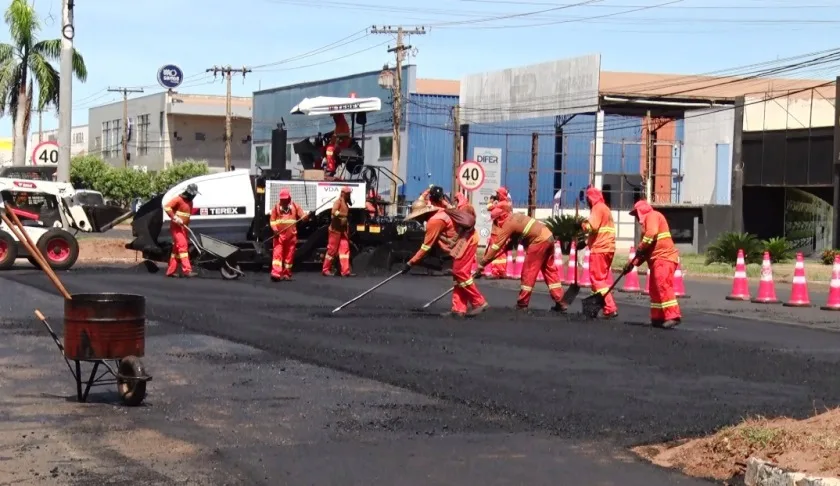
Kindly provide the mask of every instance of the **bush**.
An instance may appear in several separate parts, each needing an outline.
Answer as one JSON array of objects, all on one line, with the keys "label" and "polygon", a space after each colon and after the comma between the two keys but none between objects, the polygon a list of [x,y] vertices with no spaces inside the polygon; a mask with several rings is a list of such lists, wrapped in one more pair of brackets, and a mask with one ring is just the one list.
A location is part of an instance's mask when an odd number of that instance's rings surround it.
[{"label": "bush", "polygon": [[720,235],[717,240],[708,247],[706,253],[706,264],[715,263],[723,263],[734,265],[737,261],[738,250],[743,250],[746,263],[761,263],[764,244],[755,236],[748,233],[726,232]]},{"label": "bush", "polygon": [[75,188],[84,188],[99,191],[106,198],[121,206],[127,207],[136,198],[147,199],[156,194],[165,192],[170,188],[184,180],[203,175],[209,172],[206,162],[188,159],[180,162],[176,162],[169,168],[156,173],[148,173],[129,168],[114,168],[95,156],[86,155],[74,157],[71,162],[71,181]]},{"label": "bush", "polygon": [[771,262],[774,263],[779,263],[789,261],[794,258],[793,244],[784,237],[778,237],[763,241],[764,250],[770,254]]},{"label": "bush", "polygon": [[567,214],[559,216],[553,216],[546,219],[545,223],[557,241],[561,242],[563,246],[563,252],[568,254],[568,248],[571,242],[575,241],[579,249],[585,240],[586,236],[581,225],[587,220],[584,217]]},{"label": "bush", "polygon": [[826,265],[833,265],[836,255],[840,254],[840,249],[826,249],[822,252],[821,257],[822,263]]}]

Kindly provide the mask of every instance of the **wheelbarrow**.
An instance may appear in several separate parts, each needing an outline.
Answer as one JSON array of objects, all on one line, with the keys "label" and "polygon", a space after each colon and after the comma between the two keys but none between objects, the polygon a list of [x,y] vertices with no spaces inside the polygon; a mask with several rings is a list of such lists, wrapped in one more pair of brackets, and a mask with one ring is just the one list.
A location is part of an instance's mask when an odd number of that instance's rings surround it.
[{"label": "wheelbarrow", "polygon": [[[118,392],[124,404],[130,406],[138,406],[146,398],[146,383],[153,378],[147,374],[141,359],[145,350],[145,298],[141,295],[109,293],[93,293],[89,294],[74,294],[71,299],[64,298],[64,340],[63,344],[41,312],[37,309],[34,314],[44,324],[60,351],[76,383],[77,400],[85,403],[92,386],[117,385]],[[89,375],[82,375],[82,363],[93,364]]]},{"label": "wheelbarrow", "polygon": [[198,254],[192,263],[197,267],[206,267],[218,265],[221,276],[224,280],[234,280],[245,275],[235,261],[235,255],[239,250],[239,248],[226,242],[220,240],[200,233],[197,236],[189,227],[185,226],[188,232],[190,241]]}]

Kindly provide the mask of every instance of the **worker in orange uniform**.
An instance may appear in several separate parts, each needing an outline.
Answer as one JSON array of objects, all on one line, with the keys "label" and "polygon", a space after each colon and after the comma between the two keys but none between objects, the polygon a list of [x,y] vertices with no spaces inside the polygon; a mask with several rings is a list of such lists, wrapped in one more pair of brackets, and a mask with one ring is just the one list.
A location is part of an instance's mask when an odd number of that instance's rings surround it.
[{"label": "worker in orange uniform", "polygon": [[199,192],[196,184],[189,184],[182,194],[174,198],[164,205],[164,211],[170,218],[170,233],[172,240],[172,250],[168,267],[166,273],[166,277],[178,277],[177,270],[179,261],[182,269],[183,276],[188,278],[197,277],[197,273],[193,272],[189,258],[189,241],[186,228],[193,210],[193,201]]},{"label": "worker in orange uniform", "polygon": [[374,189],[370,189],[366,201],[366,211],[368,214],[369,218],[374,218],[378,216],[384,216],[384,212],[382,207],[378,204],[382,201]]},{"label": "worker in orange uniform", "polygon": [[351,273],[350,262],[349,225],[348,219],[349,215],[349,208],[352,203],[350,198],[352,190],[348,185],[341,189],[340,195],[331,208],[331,221],[328,230],[328,243],[321,273],[325,276],[334,276],[332,268],[333,262],[336,256],[338,256],[341,277],[351,277],[356,275]]},{"label": "worker in orange uniform", "polygon": [[586,200],[591,209],[589,218],[582,223],[583,230],[588,233],[587,247],[590,251],[590,257],[589,266],[592,288],[594,292],[603,294],[605,298],[605,305],[602,312],[602,318],[611,319],[618,315],[616,303],[611,293],[606,293],[610,286],[609,276],[616,248],[616,229],[610,208],[606,204],[602,192],[593,186],[589,186],[586,191]]},{"label": "worker in orange uniform", "polygon": [[[494,258],[490,263],[491,269],[490,278],[502,279],[507,277],[507,260],[508,252],[507,247],[499,249]],[[498,205],[503,205],[512,211],[512,204],[508,195],[506,188],[500,187],[492,197],[491,195],[487,208],[488,213]],[[501,228],[497,221],[493,221],[485,252],[489,251],[494,242],[498,239],[498,234]]]},{"label": "worker in orange uniform", "polygon": [[326,159],[325,170],[326,174],[330,176],[334,176],[337,170],[338,164],[338,157],[341,151],[349,146],[352,142],[350,138],[350,128],[343,114],[332,114],[335,126],[333,133],[327,146],[325,152]]},{"label": "worker in orange uniform", "polygon": [[474,218],[476,217],[476,213],[474,208],[466,196],[460,193],[456,193],[454,198],[456,203],[454,207],[458,210],[462,210],[467,212]]},{"label": "worker in orange uniform", "polygon": [[291,280],[294,257],[297,241],[297,223],[313,217],[315,212],[305,213],[300,206],[292,201],[291,194],[288,188],[281,188],[278,203],[273,207],[270,216],[270,226],[273,232],[273,247],[271,281]]},{"label": "worker in orange uniform", "polygon": [[512,238],[519,236],[520,240],[527,249],[521,277],[520,292],[517,301],[517,310],[527,310],[539,272],[542,271],[551,298],[556,302],[552,310],[566,312],[567,306],[562,303],[563,292],[561,283],[556,269],[554,265],[554,238],[551,232],[544,224],[529,216],[519,213],[514,213],[507,205],[498,205],[491,210],[491,219],[497,223],[500,227],[496,240],[485,254],[479,264],[477,275],[483,274],[483,268],[492,260],[500,249],[506,246]]},{"label": "worker in orange uniform", "polygon": [[453,290],[451,311],[444,314],[444,316],[462,317],[475,316],[485,311],[489,306],[477,287],[472,274],[472,268],[475,261],[478,244],[478,236],[475,230],[475,216],[469,214],[469,209],[447,210],[432,205],[421,199],[414,203],[406,220],[415,220],[426,223],[425,238],[419,249],[403,268],[403,273],[408,273],[412,266],[420,262],[436,244],[453,258],[452,274],[455,284]]},{"label": "worker in orange uniform", "polygon": [[448,209],[453,207],[451,203],[447,199],[441,186],[431,185],[420,195],[418,199],[423,200],[432,205],[444,209]]},{"label": "worker in orange uniform", "polygon": [[673,278],[678,265],[679,254],[671,235],[669,226],[663,214],[653,209],[647,201],[641,200],[635,204],[630,214],[636,217],[643,229],[643,235],[642,240],[636,250],[636,256],[624,268],[625,273],[631,271],[633,266],[638,266],[647,261],[650,272],[650,310],[651,326],[658,328],[670,329],[680,324],[681,320],[681,311],[673,287]]}]

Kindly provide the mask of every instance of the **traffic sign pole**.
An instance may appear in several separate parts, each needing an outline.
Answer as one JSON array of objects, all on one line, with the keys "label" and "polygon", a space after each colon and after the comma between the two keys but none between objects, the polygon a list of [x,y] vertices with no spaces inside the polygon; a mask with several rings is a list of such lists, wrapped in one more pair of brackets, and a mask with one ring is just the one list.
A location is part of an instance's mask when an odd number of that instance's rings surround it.
[{"label": "traffic sign pole", "polygon": [[458,181],[462,189],[471,192],[475,191],[481,188],[484,183],[485,177],[485,172],[482,165],[473,161],[465,161],[458,169]]}]

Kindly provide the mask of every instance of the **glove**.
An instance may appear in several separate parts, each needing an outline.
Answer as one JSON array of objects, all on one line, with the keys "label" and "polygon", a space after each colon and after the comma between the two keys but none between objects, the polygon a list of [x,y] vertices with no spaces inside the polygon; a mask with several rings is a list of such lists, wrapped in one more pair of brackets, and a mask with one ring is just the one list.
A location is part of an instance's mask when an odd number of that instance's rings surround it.
[{"label": "glove", "polygon": [[484,266],[480,264],[472,278],[479,279],[483,276],[484,272]]},{"label": "glove", "polygon": [[410,263],[405,263],[401,271],[402,274],[405,274],[409,272],[412,266]]},{"label": "glove", "polygon": [[634,261],[630,261],[624,266],[623,271],[623,273],[626,274],[633,270],[634,265]]},{"label": "glove", "polygon": [[176,216],[171,220],[174,222],[179,225],[183,225],[184,223],[182,218],[178,216]]}]

